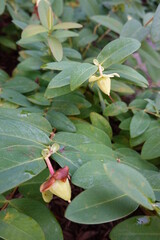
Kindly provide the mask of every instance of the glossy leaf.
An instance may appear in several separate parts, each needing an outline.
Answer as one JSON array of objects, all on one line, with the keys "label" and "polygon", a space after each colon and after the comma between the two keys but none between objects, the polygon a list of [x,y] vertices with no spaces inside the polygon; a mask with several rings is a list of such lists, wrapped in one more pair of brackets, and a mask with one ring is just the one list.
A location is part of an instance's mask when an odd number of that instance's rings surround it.
[{"label": "glossy leaf", "polygon": [[139,172],[132,168],[126,165],[116,162],[118,163],[110,163],[104,164],[104,168],[106,172],[107,175],[114,184],[125,193],[135,201],[145,207],[151,210],[153,210],[153,208],[151,202],[155,202],[155,196],[153,191],[150,185],[146,179]]},{"label": "glossy leaf", "polygon": [[140,43],[140,42],[134,39],[128,38],[121,38],[113,41],[106,45],[99,54],[97,58],[98,62],[105,68],[107,68],[112,65],[116,63],[118,63],[124,61],[126,57],[127,57],[131,54],[139,49],[141,44]]},{"label": "glossy leaf", "polygon": [[29,25],[23,30],[22,35],[21,37],[24,38],[28,38],[41,33],[47,32],[47,29],[44,27],[40,25]]},{"label": "glossy leaf", "polygon": [[156,30],[159,29],[160,25],[160,5],[158,5],[158,6],[155,13],[151,27],[151,36],[154,42],[156,42],[160,41],[160,36],[159,31]]},{"label": "glossy leaf", "polygon": [[131,138],[137,137],[138,136],[145,132],[148,127],[149,127],[151,119],[150,118],[148,114],[143,111],[140,111],[136,113],[133,117],[130,124],[130,130]]},{"label": "glossy leaf", "polygon": [[58,62],[62,60],[63,56],[63,49],[61,43],[54,37],[48,37],[48,43],[51,51],[53,55]]},{"label": "glossy leaf", "polygon": [[[111,66],[109,71],[108,71],[104,73],[110,74],[108,73],[113,73],[115,72],[119,74],[123,81],[127,82],[127,83],[142,87],[146,88],[148,84],[147,80],[138,72],[132,68],[128,66],[124,65],[114,64],[116,65]],[[119,78],[118,79],[119,81]]]},{"label": "glossy leaf", "polygon": [[137,208],[137,204],[134,202],[124,194],[117,188],[111,187],[113,186],[109,184],[104,187],[105,186],[98,185],[79,194],[71,203],[68,207],[66,212],[65,215],[66,218],[74,222],[86,224],[98,224],[113,221],[121,218],[128,215],[132,212]]},{"label": "glossy leaf", "polygon": [[116,20],[117,19],[112,18],[112,17],[100,15],[95,15],[97,16],[92,16],[91,19],[92,20],[96,22],[97,23],[101,24],[101,25],[106,27],[119,34],[121,32],[122,26],[123,26],[121,22]]},{"label": "glossy leaf", "polygon": [[160,221],[159,217],[153,216],[137,216],[128,219],[119,224],[114,228],[113,229],[110,234],[110,239],[113,240],[126,240],[128,239],[133,240],[135,239],[148,240],[152,239],[157,240],[160,238],[160,231],[159,224],[160,226]]},{"label": "glossy leaf", "polygon": [[79,124],[75,124],[76,128],[76,132],[80,134],[82,134],[86,136],[90,139],[96,143],[101,143],[107,146],[111,147],[111,142],[109,137],[104,131],[97,128],[93,126],[88,124],[78,123]]},{"label": "glossy leaf", "polygon": [[27,216],[23,214],[12,208],[10,208],[5,211],[1,211],[0,216],[0,235],[3,239],[14,240],[16,235],[16,239],[19,240],[23,239],[26,240],[32,240],[30,239],[39,240],[45,240],[45,236],[38,223],[30,217]]},{"label": "glossy leaf", "polygon": [[71,75],[70,83],[71,87],[71,89],[72,91],[79,87],[80,86],[86,81],[90,78],[89,77],[93,75],[97,70],[98,69],[97,66],[89,64],[90,63],[84,63],[80,65],[78,63],[78,65],[74,70]]},{"label": "glossy leaf", "polygon": [[82,26],[82,25],[77,23],[71,22],[62,22],[64,23],[60,23],[58,24],[53,26],[53,30],[62,29],[68,29],[77,28],[81,28]]},{"label": "glossy leaf", "polygon": [[17,199],[10,201],[10,205],[15,208],[19,211],[27,215],[35,220],[39,225],[43,231],[45,236],[45,240],[58,240],[56,239],[62,240],[63,238],[62,231],[56,219],[46,206],[45,206],[41,203],[37,201],[29,199]]},{"label": "glossy leaf", "polygon": [[116,101],[118,102],[113,103],[106,107],[104,112],[104,116],[114,116],[127,112],[128,110],[126,103],[124,102]]},{"label": "glossy leaf", "polygon": [[96,127],[102,130],[107,133],[110,138],[112,138],[112,129],[109,122],[108,121],[108,120],[99,114],[95,112],[91,112],[90,117],[92,124]]},{"label": "glossy leaf", "polygon": [[147,160],[156,158],[160,156],[160,145],[159,136],[160,132],[159,129],[156,129],[155,133],[150,136],[150,138],[147,138],[147,140],[143,146],[142,149],[142,158]]},{"label": "glossy leaf", "polygon": [[52,110],[47,113],[47,118],[48,120],[51,124],[53,128],[56,128],[56,130],[63,131],[71,132],[75,132],[76,130],[76,129],[74,125],[70,120],[69,118],[68,118],[63,114],[59,112],[57,112],[53,110]]}]

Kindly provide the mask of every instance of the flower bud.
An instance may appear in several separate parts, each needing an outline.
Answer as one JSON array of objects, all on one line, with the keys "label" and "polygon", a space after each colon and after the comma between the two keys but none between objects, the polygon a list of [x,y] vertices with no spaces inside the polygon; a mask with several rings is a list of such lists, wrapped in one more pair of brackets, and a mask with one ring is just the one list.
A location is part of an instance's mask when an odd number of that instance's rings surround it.
[{"label": "flower bud", "polygon": [[60,180],[56,180],[54,184],[51,186],[49,190],[50,190],[50,192],[66,201],[70,202],[71,196],[71,189],[70,184],[68,178],[64,181]]},{"label": "flower bud", "polygon": [[100,81],[99,79],[97,83],[102,92],[103,92],[108,95],[110,95],[111,83],[111,79],[109,77],[105,76],[101,77]]}]

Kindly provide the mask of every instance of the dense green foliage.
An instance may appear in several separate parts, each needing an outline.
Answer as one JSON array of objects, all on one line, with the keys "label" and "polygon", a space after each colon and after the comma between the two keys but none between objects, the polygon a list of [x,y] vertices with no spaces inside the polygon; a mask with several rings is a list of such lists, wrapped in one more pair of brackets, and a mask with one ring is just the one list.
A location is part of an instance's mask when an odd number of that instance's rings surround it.
[{"label": "dense green foliage", "polygon": [[[62,172],[63,177],[52,173],[48,163],[57,162],[61,168],[68,166],[72,184],[85,190],[73,199],[66,209],[65,217],[73,222],[85,224],[97,224],[109,222],[129,216],[110,232],[110,240],[116,240],[135,239],[156,240],[160,239],[160,175],[159,171],[160,163],[160,33],[160,6],[157,1],[123,0],[80,0],[76,1],[50,0],[28,1],[22,0],[0,0],[0,12],[2,19],[0,46],[10,66],[10,56],[18,52],[18,63],[9,77],[9,69],[0,69],[0,204],[2,208],[0,214],[0,238],[11,240],[28,240],[32,239],[43,240],[60,240],[64,238],[60,225],[43,200],[39,189],[42,183],[48,178],[49,174],[47,163],[54,182],[66,179],[69,175]],[[134,217],[129,217],[139,206],[143,215]],[[21,198],[13,198],[18,188]],[[64,191],[68,199],[68,187]],[[4,19],[8,19],[8,24],[3,24]],[[52,195],[46,196],[52,199]]]}]

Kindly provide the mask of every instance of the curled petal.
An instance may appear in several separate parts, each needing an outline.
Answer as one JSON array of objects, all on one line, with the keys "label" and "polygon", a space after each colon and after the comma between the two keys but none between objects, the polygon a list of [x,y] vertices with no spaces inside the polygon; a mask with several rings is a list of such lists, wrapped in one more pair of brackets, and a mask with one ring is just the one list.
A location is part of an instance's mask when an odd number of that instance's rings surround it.
[{"label": "curled petal", "polygon": [[45,202],[48,203],[52,200],[53,194],[48,190],[44,192],[42,192],[42,197]]},{"label": "curled petal", "polygon": [[105,76],[107,77],[102,77],[97,83],[102,92],[103,92],[109,96],[110,94],[111,85],[111,81],[109,77]]},{"label": "curled petal", "polygon": [[48,190],[49,190],[50,187],[54,184],[56,180],[55,180],[54,176],[52,176],[40,186],[40,192],[44,192]]},{"label": "curled petal", "polygon": [[92,75],[89,79],[90,84],[92,82],[98,81],[101,77],[101,76],[98,77],[94,75]]},{"label": "curled petal", "polygon": [[104,76],[106,76],[110,78],[115,77],[113,76],[119,77],[121,76],[117,73],[113,73],[111,74],[104,74]]},{"label": "curled petal", "polygon": [[69,170],[68,166],[63,167],[65,168],[59,168],[61,169],[57,170],[55,174],[53,175],[54,179],[59,180],[66,180],[69,174]]}]

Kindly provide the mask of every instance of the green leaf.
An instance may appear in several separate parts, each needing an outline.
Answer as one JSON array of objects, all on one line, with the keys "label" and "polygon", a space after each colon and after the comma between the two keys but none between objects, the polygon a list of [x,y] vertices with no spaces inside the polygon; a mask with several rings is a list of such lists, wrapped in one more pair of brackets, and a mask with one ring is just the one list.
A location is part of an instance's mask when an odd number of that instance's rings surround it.
[{"label": "green leaf", "polygon": [[55,128],[60,131],[75,132],[76,132],[76,129],[74,125],[70,120],[69,118],[68,118],[63,114],[59,112],[53,111],[55,110],[50,110],[51,111],[47,112],[47,115],[46,116],[48,120],[51,124],[53,128]]},{"label": "green leaf", "polygon": [[0,69],[0,83],[2,83],[9,79],[9,76],[4,70]]},{"label": "green leaf", "polygon": [[93,33],[91,30],[92,29],[86,28],[82,29],[79,33],[79,36],[75,41],[78,47],[82,47],[84,48],[87,44],[91,43],[97,39],[98,37],[98,35]]},{"label": "green leaf", "polygon": [[54,37],[48,37],[48,43],[51,51],[53,55],[58,62],[62,60],[63,56],[63,49],[61,43]]},{"label": "green leaf", "polygon": [[18,65],[18,70],[23,71],[30,71],[34,70],[32,71],[38,70],[42,67],[41,66],[43,63],[39,57],[28,57],[28,58],[24,60],[20,63]]},{"label": "green leaf", "polygon": [[128,37],[136,39],[141,42],[146,38],[149,33],[149,31],[150,29],[146,27],[143,27],[140,22],[135,19],[130,19],[132,20],[128,20],[124,25],[120,35],[122,37]]},{"label": "green leaf", "polygon": [[104,164],[104,168],[106,172],[106,174],[114,184],[131,198],[138,203],[147,208],[151,210],[153,210],[153,208],[151,202],[155,202],[155,196],[151,186],[150,185],[144,176],[134,169],[126,165],[117,162],[117,163],[109,162],[111,163]]},{"label": "green leaf", "polygon": [[[82,165],[86,163],[91,161],[91,162],[98,159],[98,160],[103,161],[111,161],[115,160],[113,156],[114,155],[112,149],[102,144],[92,143],[84,141],[86,142],[84,144],[83,140],[80,144],[72,147],[68,147],[64,145],[63,144],[60,153],[58,153],[54,154],[54,160],[56,160],[60,165],[64,167],[65,165],[69,166],[70,172],[72,174]],[[73,145],[72,141],[71,143],[70,141],[70,145]]]},{"label": "green leaf", "polygon": [[48,86],[49,89],[53,88],[57,88],[65,86],[70,84],[70,77],[72,72],[72,68],[67,68],[69,69],[66,69],[61,72],[54,77],[50,82]]},{"label": "green leaf", "polygon": [[104,26],[119,34],[121,31],[123,26],[121,22],[116,20],[117,19],[112,18],[112,17],[100,15],[95,15],[97,16],[92,16],[91,19],[92,20],[102,25],[103,26]]},{"label": "green leaf", "polygon": [[32,103],[42,106],[49,106],[50,105],[50,101],[44,97],[44,93],[43,93],[38,92],[34,94],[29,96],[27,99]]},{"label": "green leaf", "polygon": [[126,84],[117,80],[112,79],[111,84],[111,90],[117,92],[127,94],[133,94],[134,92],[134,90]]},{"label": "green leaf", "polygon": [[14,103],[21,106],[26,106],[24,107],[30,106],[30,104],[26,97],[20,93],[11,89],[3,88],[2,90],[1,88],[0,94],[0,98],[7,100],[9,102]]},{"label": "green leaf", "polygon": [[160,231],[159,224],[160,226],[160,221],[159,217],[155,216],[137,216],[128,219],[122,222],[114,227],[110,234],[110,239],[113,240],[121,240],[128,239],[133,240],[137,239],[146,240],[151,240],[149,239],[158,240],[160,237]]},{"label": "green leaf", "polygon": [[1,164],[2,164],[0,171],[0,193],[2,193],[30,179],[36,175],[40,172],[46,167],[43,159],[41,155],[42,148],[36,146],[32,146],[26,145],[25,146],[21,145],[13,146],[14,145],[0,149]]},{"label": "green leaf", "polygon": [[97,128],[87,123],[88,124],[84,123],[75,123],[76,131],[79,134],[85,135],[86,137],[90,139],[96,143],[101,143],[109,147],[111,147],[111,142],[109,137],[104,131]]},{"label": "green leaf", "polygon": [[143,111],[140,111],[136,113],[133,117],[130,124],[130,132],[131,138],[137,137],[138,136],[145,132],[148,127],[149,127],[151,119],[150,118],[148,114]]},{"label": "green leaf", "polygon": [[125,130],[129,131],[130,129],[130,125],[132,117],[130,117],[125,119],[120,123],[119,127],[121,130]]},{"label": "green leaf", "polygon": [[53,1],[52,5],[52,9],[54,9],[54,13],[55,13],[57,17],[58,15],[58,17],[62,15],[63,11],[63,6],[64,8],[63,4],[64,6],[63,0],[58,0],[60,1]]},{"label": "green leaf", "polygon": [[23,113],[23,110],[19,109],[14,110],[10,109],[1,109],[0,107],[0,118],[4,118],[16,120],[21,121],[23,123],[28,123],[34,127],[35,127],[47,133],[49,135],[52,130],[52,128],[48,121],[43,117],[39,114],[35,113]]},{"label": "green leaf", "polygon": [[11,49],[16,50],[16,45],[14,41],[8,38],[1,36],[0,37],[0,44],[1,44],[6,47]]},{"label": "green leaf", "polygon": [[45,92],[44,97],[49,98],[53,98],[65,95],[71,92],[70,87],[71,86],[67,85],[66,86],[58,88],[51,88],[53,89],[47,88]]},{"label": "green leaf", "polygon": [[33,91],[39,87],[38,84],[31,80],[25,77],[21,76],[15,76],[15,77],[11,79],[12,80],[6,82],[3,86],[7,88],[15,90],[21,93],[27,93]]},{"label": "green leaf", "polygon": [[51,62],[46,64],[41,67],[44,69],[57,70],[61,71],[62,69],[62,71],[72,67],[74,70],[74,68],[77,64],[77,62],[73,61],[62,61],[60,62]]},{"label": "green leaf", "polygon": [[89,140],[91,139],[87,139],[89,138],[81,134],[73,133],[61,132],[60,134],[60,132],[56,134],[54,138],[54,141],[63,146],[67,146],[74,147],[83,143],[84,144],[92,142]]},{"label": "green leaf", "polygon": [[43,232],[38,223],[30,217],[18,212],[17,210],[10,208],[6,209],[8,210],[2,211],[0,213],[0,235],[3,239],[14,240],[16,236],[16,239],[19,240],[23,240],[21,239],[28,240],[45,240],[45,237]]},{"label": "green leaf", "polygon": [[147,170],[143,170],[145,171],[142,171],[142,173],[146,178],[149,182],[152,187],[153,190],[155,194],[157,202],[158,201],[160,201],[160,173],[156,171]]},{"label": "green leaf", "polygon": [[47,29],[44,27],[40,25],[29,25],[25,28],[24,29],[21,36],[22,38],[22,39],[31,37],[38,34],[42,33],[47,32]]},{"label": "green leaf", "polygon": [[97,70],[98,69],[97,66],[89,64],[90,63],[83,63],[82,65],[78,64],[77,68],[76,66],[75,68],[71,75],[70,86],[71,84],[71,89],[72,91],[79,87],[80,86],[87,80],[88,80],[88,78],[92,76]]},{"label": "green leaf", "polygon": [[153,170],[157,171],[157,168],[153,165],[150,163],[146,161],[141,158],[140,154],[133,150],[129,148],[120,148],[116,149],[115,153],[117,156],[115,157],[119,159],[121,163],[125,163],[126,164],[137,170]]},{"label": "green leaf", "polygon": [[65,30],[56,30],[53,34],[54,37],[58,39],[61,39],[71,37],[78,37],[78,34],[72,31],[67,30],[63,31]]},{"label": "green leaf", "polygon": [[53,30],[62,29],[68,29],[77,28],[81,28],[82,26],[82,25],[77,23],[71,22],[62,22],[64,23],[60,23],[58,24],[53,26]]},{"label": "green leaf", "polygon": [[157,31],[160,27],[160,4],[159,4],[154,15],[151,27],[151,38],[152,38],[154,42],[156,42],[160,41],[160,35],[159,31]]},{"label": "green leaf", "polygon": [[107,177],[103,167],[103,163],[108,161],[106,156],[106,160],[98,159],[98,155],[97,158],[98,160],[89,161],[81,166],[77,169],[72,177],[72,183],[75,185],[80,187],[84,189],[88,189],[98,185],[101,186],[106,186],[106,181],[107,183],[107,184],[111,184],[111,182],[109,178]]},{"label": "green leaf", "polygon": [[129,55],[133,53],[139,49],[141,45],[140,42],[134,39],[128,38],[120,38],[111,42],[105,46],[99,54],[97,58],[98,62],[105,68],[107,68],[112,65],[116,63],[118,63],[124,61]]},{"label": "green leaf", "polygon": [[[116,65],[111,66],[109,71],[105,71],[106,74],[114,73],[115,72],[119,74],[120,76],[120,80],[127,82],[127,83],[142,87],[145,87],[145,89],[148,85],[148,81],[140,74],[135,70],[132,68],[128,66],[124,65],[114,64]],[[119,81],[119,78],[118,79]]]},{"label": "green leaf", "polygon": [[80,0],[79,3],[80,1],[80,6],[85,14],[90,17],[94,15],[100,14],[100,7],[97,1],[98,0],[86,0],[88,1],[84,0]]},{"label": "green leaf", "polygon": [[45,236],[45,240],[63,240],[63,237],[61,228],[56,219],[46,206],[45,206],[41,203],[37,201],[29,199],[14,199],[9,202],[10,205],[20,212],[21,212],[27,215],[35,220],[40,226],[43,231]]},{"label": "green leaf", "polygon": [[[89,103],[82,94],[79,94],[79,92],[72,92],[72,93],[62,96],[58,97],[53,99],[52,104],[53,106],[57,106],[59,104],[63,105],[67,104],[68,105],[68,109],[65,110],[73,109],[72,108],[71,103],[73,106],[73,104],[77,106],[77,107],[81,109],[82,108],[87,108],[91,107],[90,101]],[[70,114],[73,115],[75,114]]]},{"label": "green leaf", "polygon": [[139,50],[140,56],[143,58],[141,59],[146,59],[144,60],[155,67],[160,68],[159,62],[160,60],[160,56],[158,52],[150,46],[147,42],[143,42],[141,49]]},{"label": "green leaf", "polygon": [[0,15],[2,15],[4,13],[5,9],[5,0],[1,0],[0,5]]},{"label": "green leaf", "polygon": [[123,113],[127,112],[128,110],[127,106],[125,102],[118,101],[114,103],[113,103],[106,107],[104,112],[104,116],[116,116]]},{"label": "green leaf", "polygon": [[[80,113],[80,112],[76,105],[70,102],[66,102],[65,100],[63,101],[56,101],[57,98],[55,98],[52,103],[51,110],[53,109],[54,110],[58,112],[60,112],[68,116],[69,114],[69,116],[72,115],[79,115]],[[67,96],[66,94],[64,97]],[[61,97],[63,97],[62,95]]]},{"label": "green leaf", "polygon": [[25,182],[20,185],[18,189],[21,194],[26,198],[28,198],[40,201],[43,203],[44,203],[44,202],[42,198],[42,193],[40,191],[40,187],[43,182],[48,178],[49,173],[47,168],[44,170],[36,176]]},{"label": "green leaf", "polygon": [[71,203],[68,207],[66,213],[65,212],[65,217],[70,220],[77,223],[90,224],[98,224],[102,223],[109,222],[119,219],[128,215],[132,212],[137,208],[137,204],[134,202],[124,194],[117,188],[115,186],[114,188],[112,184],[108,184],[105,186],[98,185],[79,194]]},{"label": "green leaf", "polygon": [[49,138],[49,133],[43,132],[40,128],[46,128],[43,122],[38,129],[35,125],[35,119],[31,118],[27,120],[22,120],[22,117],[27,117],[23,115],[16,118],[16,116],[12,116],[10,111],[8,119],[5,115],[0,117],[0,150],[1,166],[0,173],[1,171],[0,178],[0,192],[4,192],[30,179],[40,173],[46,166],[42,157],[41,152],[47,146],[45,145],[50,145],[51,142]]},{"label": "green leaf", "polygon": [[38,12],[40,20],[42,24],[45,28],[49,29],[49,30],[53,28],[53,15],[52,10],[50,6],[49,1],[45,0],[40,0],[38,3]]},{"label": "green leaf", "polygon": [[160,157],[160,143],[159,138],[160,130],[158,127],[155,132],[149,137],[145,143],[142,148],[142,158],[147,160],[152,159],[159,157]]},{"label": "green leaf", "polygon": [[93,125],[94,126],[102,130],[107,133],[110,138],[112,138],[112,129],[109,123],[106,118],[105,118],[101,115],[95,112],[91,112],[90,115],[90,119]]}]

